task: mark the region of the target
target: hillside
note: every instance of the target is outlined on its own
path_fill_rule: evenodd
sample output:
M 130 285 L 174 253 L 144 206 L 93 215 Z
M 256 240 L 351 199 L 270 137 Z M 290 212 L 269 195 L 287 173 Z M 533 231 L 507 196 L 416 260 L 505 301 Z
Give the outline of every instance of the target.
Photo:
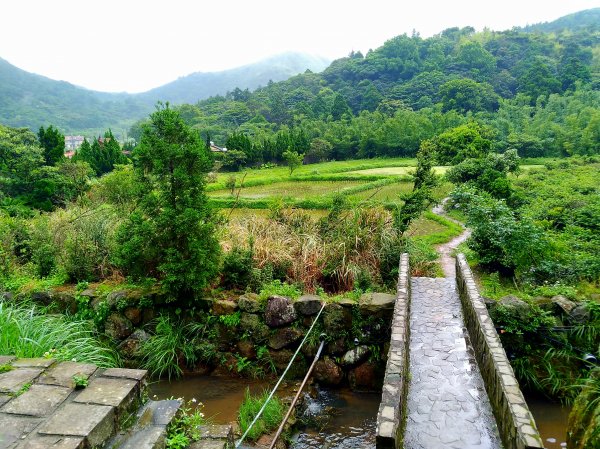
M 600 29 L 600 8 L 593 8 L 564 16 L 554 21 L 530 25 L 523 28 L 523 30 L 533 32 L 537 31 L 542 32 L 559 32 L 567 29 L 576 30 L 592 27 L 596 30 Z
M 305 54 L 289 52 L 265 59 L 259 62 L 224 71 L 203 73 L 199 72 L 194 73 L 167 84 L 138 95 L 136 97 L 146 102 L 152 104 L 159 100 L 177 104 L 184 103 L 193 103 L 215 95 L 223 95 L 236 88 L 253 90 L 271 81 L 275 82 L 285 80 L 308 69 L 314 72 L 320 72 L 328 66 L 330 61 L 322 58 Z
M 195 73 L 158 88 L 140 94 L 106 93 L 84 89 L 63 81 L 58 81 L 22 70 L 0 58 L 0 122 L 13 127 L 27 127 L 35 130 L 41 126 L 55 125 L 64 133 L 78 133 L 97 134 L 110 127 L 119 134 L 136 120 L 154 110 L 154 106 L 157 101 L 176 103 L 195 102 L 213 95 L 223 95 L 236 87 L 253 89 L 270 81 L 280 81 L 309 69 L 318 72 L 327 66 L 326 60 L 298 53 L 286 53 L 256 63 L 225 71 L 212 73 Z

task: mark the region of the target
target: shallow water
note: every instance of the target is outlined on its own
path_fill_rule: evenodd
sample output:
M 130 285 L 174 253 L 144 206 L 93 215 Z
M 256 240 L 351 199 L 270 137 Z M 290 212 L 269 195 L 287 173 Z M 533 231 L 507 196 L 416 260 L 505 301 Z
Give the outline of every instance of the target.
M 546 449 L 562 449 L 566 448 L 566 435 L 568 418 L 571 408 L 570 406 L 563 406 L 559 403 L 553 402 L 543 397 L 531 396 L 527 395 L 526 400 L 536 423 Z
M 331 449 L 375 449 L 375 439 L 376 416 L 381 398 L 381 394 L 363 394 L 355 393 L 348 389 L 337 389 L 335 390 L 318 390 L 316 399 L 306 399 L 307 411 L 318 424 L 301 429 L 293 435 L 292 449 L 326 448 Z M 246 388 L 250 389 L 251 393 L 258 393 L 273 386 L 267 381 L 205 376 L 199 376 L 170 381 L 161 381 L 150 385 L 150 396 L 159 399 L 182 397 L 187 401 L 195 399 L 203 404 L 203 413 L 217 424 L 225 424 L 233 422 L 237 419 L 237 411 L 243 399 Z

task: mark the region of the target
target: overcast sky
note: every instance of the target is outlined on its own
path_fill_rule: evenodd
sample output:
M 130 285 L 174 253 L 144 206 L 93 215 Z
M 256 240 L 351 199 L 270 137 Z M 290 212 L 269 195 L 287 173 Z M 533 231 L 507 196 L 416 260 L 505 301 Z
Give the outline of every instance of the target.
M 149 89 L 196 71 L 216 71 L 235 67 L 286 51 L 300 51 L 333 58 L 345 56 L 352 50 L 366 51 L 379 46 L 391 37 L 416 30 L 425 38 L 449 27 L 470 25 L 480 30 L 486 27 L 497 30 L 552 20 L 569 13 L 600 6 L 600 0 L 435 0 L 304 0 L 300 1 L 270 0 L 3 0 L 1 7 L 0 38 L 0 56 L 22 69 L 96 90 L 137 92 Z

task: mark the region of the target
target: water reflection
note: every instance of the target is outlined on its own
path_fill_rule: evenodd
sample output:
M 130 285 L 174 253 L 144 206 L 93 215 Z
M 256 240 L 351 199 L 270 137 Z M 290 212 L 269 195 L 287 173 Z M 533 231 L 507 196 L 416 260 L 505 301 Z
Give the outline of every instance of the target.
M 566 448 L 566 435 L 568 418 L 571 408 L 570 406 L 563 406 L 559 403 L 553 402 L 543 397 L 532 396 L 528 395 L 526 398 L 527 403 L 533 415 L 544 444 L 545 449 L 562 449 Z

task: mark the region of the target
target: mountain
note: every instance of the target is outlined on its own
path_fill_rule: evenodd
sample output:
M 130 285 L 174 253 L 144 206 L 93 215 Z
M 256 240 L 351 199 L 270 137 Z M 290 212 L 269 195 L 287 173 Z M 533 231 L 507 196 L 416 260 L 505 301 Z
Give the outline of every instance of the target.
M 522 28 L 524 31 L 535 32 L 559 32 L 567 29 L 574 31 L 585 28 L 591 28 L 594 30 L 600 30 L 600 8 L 592 8 L 567 15 L 553 21 L 530 25 Z
M 98 92 L 79 87 L 64 81 L 58 81 L 22 70 L 0 57 L 0 123 L 15 127 L 26 127 L 36 130 L 41 126 L 55 125 L 65 133 L 97 134 L 110 127 L 118 133 L 153 110 L 156 102 L 193 103 L 214 95 L 222 95 L 238 87 L 242 89 L 253 89 L 270 81 L 281 81 L 306 70 L 317 71 L 323 70 L 329 63 L 324 59 L 299 53 L 285 53 L 248 65 L 215 73 L 195 73 L 144 93 L 136 94 Z
M 323 58 L 301 53 L 287 52 L 255 63 L 224 71 L 207 73 L 197 72 L 181 78 L 167 84 L 138 95 L 143 101 L 153 104 L 159 100 L 174 103 L 193 103 L 217 94 L 222 95 L 236 88 L 253 90 L 268 83 L 285 80 L 308 69 L 314 72 L 319 72 L 323 70 L 329 65 L 330 61 Z

